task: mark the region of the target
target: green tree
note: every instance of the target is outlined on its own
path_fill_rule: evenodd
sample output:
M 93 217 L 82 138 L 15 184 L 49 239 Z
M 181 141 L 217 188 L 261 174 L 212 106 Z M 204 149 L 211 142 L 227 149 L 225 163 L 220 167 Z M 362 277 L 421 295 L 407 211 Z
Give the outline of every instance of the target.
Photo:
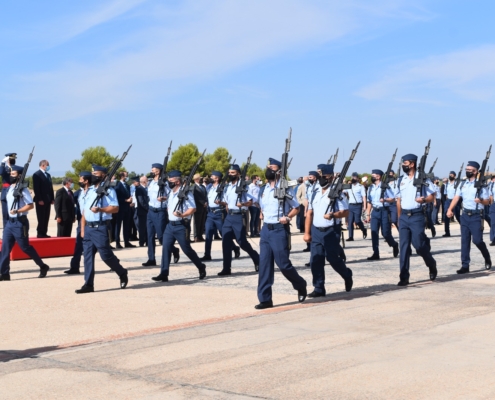
M 90 147 L 84 150 L 81 154 L 81 158 L 75 160 L 71 163 L 73 170 L 71 171 L 67 171 L 66 176 L 72 178 L 76 183 L 79 179 L 79 173 L 82 171 L 92 171 L 92 164 L 95 164 L 103 166 L 109 166 L 114 161 L 116 156 L 112 156 L 103 146 L 97 146 L 95 147 Z M 122 166 L 118 171 L 125 170 Z
M 187 143 L 189 144 L 179 146 L 171 155 L 167 168 L 168 171 L 175 170 L 179 170 L 185 176 L 189 175 L 192 168 L 198 159 L 201 154 L 198 149 L 197 146 L 192 143 Z M 204 158 L 202 162 L 199 166 L 197 172 L 203 175 L 205 167 L 205 161 Z
M 251 163 L 249 167 L 247 173 L 247 174 L 249 177 L 249 178 L 253 175 L 257 175 L 262 179 L 264 180 L 265 178 L 265 173 L 264 169 L 263 169 L 255 163 Z
M 224 174 L 232 160 L 232 157 L 227 149 L 223 147 L 218 147 L 214 152 L 205 156 L 204 173 L 209 176 L 212 171 L 216 170 L 221 172 Z

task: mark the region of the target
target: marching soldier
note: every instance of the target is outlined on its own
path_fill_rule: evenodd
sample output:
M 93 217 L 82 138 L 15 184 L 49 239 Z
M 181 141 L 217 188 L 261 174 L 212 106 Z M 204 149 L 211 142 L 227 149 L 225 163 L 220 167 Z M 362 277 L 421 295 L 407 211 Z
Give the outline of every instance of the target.
M 16 204 L 16 208 L 13 207 L 15 201 L 14 194 L 15 185 L 23 171 L 23 167 L 10 164 L 10 185 L 6 197 L 9 216 L 7 220 L 3 231 L 2 248 L 0 255 L 0 281 L 10 281 L 10 254 L 16 242 L 24 253 L 25 253 L 39 266 L 40 270 L 39 278 L 45 278 L 50 267 L 44 263 L 34 248 L 29 243 L 29 221 L 27 217 L 28 211 L 34 209 L 33 200 L 27 188 L 22 188 L 22 195 Z
M 367 209 L 366 189 L 359 182 L 359 177 L 356 171 L 351 175 L 351 188 L 345 190 L 349 203 L 349 214 L 347 218 L 348 226 L 348 239 L 345 241 L 354 241 L 353 235 L 354 223 L 359 227 L 363 234 L 363 238 L 367 239 L 367 230 L 362 221 L 362 212 Z
M 456 175 L 455 171 L 450 171 L 449 175 L 449 179 L 445 186 L 444 190 L 446 197 L 444 208 L 444 214 L 442 218 L 444 223 L 445 234 L 441 236 L 446 237 L 451 237 L 450 230 L 450 226 L 451 218 L 448 218 L 446 214 L 452 201 L 455 196 L 456 191 L 455 187 L 455 183 Z M 458 221 L 460 221 L 460 208 L 458 203 L 454 209 L 454 213 Z
M 446 216 L 450 218 L 454 215 L 453 210 L 461 197 L 463 202 L 463 211 L 461 217 L 461 258 L 462 266 L 456 273 L 461 274 L 470 272 L 470 244 L 471 240 L 481 252 L 485 261 L 485 269 L 490 270 L 492 265 L 490 254 L 483 239 L 483 216 L 484 206 L 489 204 L 489 195 L 487 189 L 483 187 L 479 189 L 475 187 L 476 179 L 480 166 L 476 161 L 469 161 L 465 169 L 467 179 L 458 188 L 455 196 L 450 205 Z
M 81 236 L 83 240 L 85 282 L 81 289 L 76 290 L 76 294 L 81 294 L 94 292 L 95 260 L 96 251 L 98 252 L 102 260 L 113 271 L 119 276 L 121 289 L 125 289 L 128 283 L 128 271 L 124 269 L 110 247 L 110 232 L 112 228 L 111 222 L 112 214 L 118 212 L 118 203 L 116 194 L 113 188 L 108 188 L 108 194 L 101 199 L 97 204 L 93 204 L 97 197 L 97 190 L 100 184 L 104 179 L 108 171 L 106 167 L 93 165 L 92 178 L 91 182 L 92 184 L 86 192 L 80 194 L 79 199 L 79 205 L 82 213 L 81 224 Z
M 389 208 L 390 216 L 390 220 L 391 224 L 397 228 L 398 215 L 397 214 L 397 204 L 396 199 L 394 202 L 390 203 Z M 392 190 L 394 194 L 394 199 L 398 198 L 397 197 L 397 183 L 394 170 L 390 170 L 389 179 L 389 186 Z
M 384 173 L 378 169 L 372 170 L 371 185 L 368 190 L 368 206 L 366 223 L 371 222 L 372 239 L 373 255 L 367 259 L 370 260 L 380 260 L 379 249 L 379 231 L 381 226 L 382 237 L 384 237 L 388 245 L 393 248 L 393 256 L 397 257 L 399 253 L 399 245 L 394 239 L 391 233 L 391 224 L 390 219 L 389 204 L 395 202 L 395 196 L 391 188 L 389 187 L 385 190 L 384 198 L 381 198 L 381 179 Z
M 16 158 L 16 153 L 7 153 L 2 161 L 0 165 L 0 174 L 2 178 L 2 185 L 1 200 L 3 221 L 3 225 L 4 229 L 9 217 L 7 202 L 7 194 L 11 183 L 10 180 L 12 168 L 15 164 Z
M 416 176 L 417 162 L 417 156 L 413 154 L 408 154 L 402 157 L 402 167 L 404 174 L 398 181 L 398 205 L 400 252 L 400 280 L 397 286 L 408 286 L 410 273 L 409 273 L 411 250 L 411 242 L 416 250 L 417 254 L 421 256 L 429 270 L 429 274 L 430 280 L 434 281 L 437 275 L 436 262 L 431 254 L 430 239 L 426 236 L 425 231 L 426 226 L 424 204 L 433 202 L 435 197 L 435 190 L 431 181 L 427 181 L 428 185 L 422 188 L 419 194 L 413 183 Z
M 293 287 L 298 293 L 298 301 L 303 302 L 307 295 L 307 283 L 298 273 L 289 259 L 290 251 L 289 245 L 290 235 L 289 224 L 299 211 L 299 205 L 295 199 L 285 199 L 284 208 L 280 207 L 278 199 L 274 196 L 280 177 L 281 162 L 271 158 L 265 173 L 268 183 L 260 195 L 259 202 L 264 223 L 260 235 L 260 257 L 258 287 L 258 298 L 260 302 L 255 308 L 262 309 L 273 307 L 272 294 L 272 286 L 274 282 L 274 265 L 275 261 L 284 276 L 291 282 Z
M 304 239 L 306 242 L 311 243 L 311 270 L 313 278 L 314 291 L 307 296 L 312 297 L 321 297 L 326 295 L 325 284 L 325 274 L 324 267 L 326 258 L 334 270 L 344 279 L 346 292 L 349 292 L 353 287 L 352 270 L 347 268 L 341 252 L 340 241 L 342 219 L 349 215 L 349 209 L 346 198 L 342 197 L 335 202 L 333 209 L 327 210 L 331 200 L 328 196 L 328 191 L 332 182 L 334 177 L 333 164 L 322 164 L 318 165 L 320 175 L 319 184 L 314 190 L 312 196 L 309 200 Z

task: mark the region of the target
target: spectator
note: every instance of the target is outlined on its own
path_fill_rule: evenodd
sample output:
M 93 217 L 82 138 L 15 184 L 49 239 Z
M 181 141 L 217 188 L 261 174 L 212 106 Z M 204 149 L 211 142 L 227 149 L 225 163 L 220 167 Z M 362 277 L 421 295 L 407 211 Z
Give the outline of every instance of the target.
M 250 220 L 250 238 L 259 237 L 260 208 L 258 202 L 260 189 L 258 184 L 259 176 L 253 175 L 251 178 L 251 182 L 248 187 L 248 199 L 252 199 L 254 205 L 249 206 Z
M 75 212 L 75 204 L 74 195 L 72 190 L 74 186 L 72 178 L 65 177 L 62 182 L 62 187 L 56 193 L 54 206 L 56 215 L 57 227 L 57 237 L 71 237 L 72 227 L 76 217 Z
M 49 220 L 51 207 L 54 203 L 54 193 L 51 176 L 48 172 L 50 169 L 49 161 L 45 160 L 41 160 L 39 164 L 39 170 L 33 174 L 34 201 L 36 205 L 36 211 L 38 223 L 37 230 L 37 238 L 50 238 L 47 234 Z
M 199 174 L 195 174 L 193 178 L 194 182 L 194 187 L 193 191 L 194 199 L 196 206 L 196 210 L 194 213 L 194 242 L 204 242 L 203 234 L 205 229 L 206 214 L 207 200 L 207 195 L 205 187 L 200 183 L 201 177 Z

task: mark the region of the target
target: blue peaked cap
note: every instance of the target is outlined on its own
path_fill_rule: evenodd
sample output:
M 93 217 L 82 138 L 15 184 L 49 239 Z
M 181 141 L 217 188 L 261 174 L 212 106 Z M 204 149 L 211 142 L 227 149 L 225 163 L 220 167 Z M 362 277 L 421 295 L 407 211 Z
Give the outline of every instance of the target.
M 404 161 L 411 161 L 416 162 L 418 158 L 416 155 L 412 154 L 407 154 L 402 157 L 403 162 Z
M 315 171 L 309 171 L 308 175 L 310 175 L 314 176 L 318 178 L 320 177 L 319 173 Z
M 22 173 L 24 169 L 22 166 L 15 165 L 11 167 L 12 171 L 15 171 L 19 173 Z
M 279 167 L 280 169 L 282 165 L 281 162 L 273 158 L 269 158 L 269 165 L 275 165 Z
M 152 168 L 156 168 L 162 170 L 163 170 L 163 165 L 159 163 L 153 163 L 152 166 Z
M 80 177 L 89 178 L 91 178 L 91 172 L 87 171 L 81 171 L 79 174 Z
M 376 174 L 382 176 L 384 175 L 382 174 L 384 174 L 382 170 L 378 169 L 373 169 L 372 172 L 372 174 Z
M 216 176 L 220 178 L 222 178 L 223 174 L 219 171 L 218 171 L 215 170 L 211 172 L 211 175 Z
M 322 175 L 326 175 L 333 174 L 334 172 L 334 164 L 320 164 L 319 163 L 318 168 L 321 172 Z
M 238 164 L 230 164 L 229 169 L 230 170 L 234 170 L 240 172 L 241 172 L 240 168 Z
M 473 167 L 479 170 L 480 168 L 480 164 L 474 161 L 468 161 L 467 166 Z
M 108 171 L 109 170 L 105 167 L 94 164 L 92 164 L 92 171 L 95 172 L 100 172 L 107 173 Z
M 168 175 L 169 178 L 180 178 L 182 175 L 180 171 L 176 170 L 173 170 L 169 172 Z

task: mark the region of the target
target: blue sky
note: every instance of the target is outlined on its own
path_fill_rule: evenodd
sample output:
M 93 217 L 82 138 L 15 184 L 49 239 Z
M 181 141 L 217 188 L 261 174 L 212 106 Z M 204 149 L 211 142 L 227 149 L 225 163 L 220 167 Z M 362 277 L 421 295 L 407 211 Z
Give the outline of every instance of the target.
M 17 151 L 23 163 L 32 146 L 36 145 L 35 160 L 49 158 L 52 170 L 58 174 L 70 168 L 70 164 L 87 146 L 102 145 L 114 154 L 122 153 L 132 142 L 133 147 L 125 163 L 128 169 L 148 172 L 151 162 L 162 160 L 171 139 L 175 146 L 191 142 L 210 151 L 219 146 L 227 147 L 237 160 L 244 160 L 253 148 L 253 161 L 263 166 L 269 157 L 280 157 L 289 127 L 293 129 L 291 177 L 304 174 L 340 148 L 339 169 L 359 139 L 362 143 L 351 169 L 363 172 L 376 168 L 385 169 L 396 146 L 400 155 L 411 152 L 421 154 L 429 137 L 432 141 L 429 165 L 438 156 L 436 174 L 443 177 L 469 159 L 481 161 L 493 137 L 495 122 L 495 3 L 491 1 L 420 0 L 365 0 L 327 1 L 313 0 L 228 1 L 87 0 L 83 2 L 19 0 L 3 4 L 0 22 L 0 116 L 3 137 L 0 153 Z

